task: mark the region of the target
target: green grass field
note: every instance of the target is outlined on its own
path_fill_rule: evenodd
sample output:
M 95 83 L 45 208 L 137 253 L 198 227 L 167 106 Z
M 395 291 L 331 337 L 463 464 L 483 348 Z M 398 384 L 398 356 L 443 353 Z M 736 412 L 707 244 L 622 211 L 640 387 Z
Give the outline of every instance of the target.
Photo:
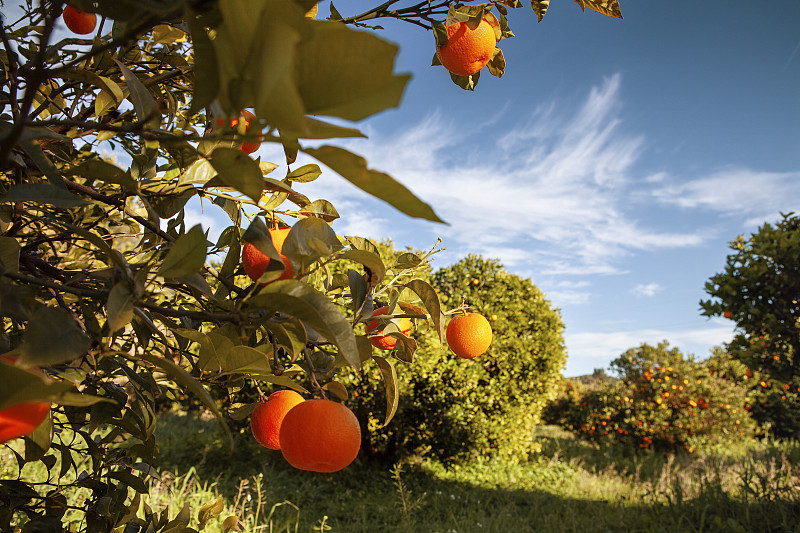
M 195 527 L 198 508 L 220 497 L 225 509 L 204 530 L 221 532 L 224 519 L 237 514 L 241 531 L 260 532 L 328 531 L 339 532 L 525 532 L 665 532 L 800 532 L 800 449 L 797 445 L 756 442 L 704 456 L 671 457 L 649 453 L 626 457 L 610 449 L 593 448 L 555 427 L 537 427 L 532 436 L 542 444 L 542 453 L 519 465 L 489 463 L 451 469 L 423 459 L 400 465 L 387 465 L 362 459 L 337 474 L 318 474 L 294 470 L 283 461 L 280 453 L 261 448 L 244 432 L 232 453 L 215 421 L 184 414 L 164 414 L 157 430 L 161 449 L 161 482 L 153 482 L 147 502 L 154 510 L 168 509 L 172 518 L 188 503 Z M 16 465 L 9 450 L 2 449 L 2 478 L 16 477 Z M 37 471 L 32 464 L 22 474 L 27 479 L 36 478 Z

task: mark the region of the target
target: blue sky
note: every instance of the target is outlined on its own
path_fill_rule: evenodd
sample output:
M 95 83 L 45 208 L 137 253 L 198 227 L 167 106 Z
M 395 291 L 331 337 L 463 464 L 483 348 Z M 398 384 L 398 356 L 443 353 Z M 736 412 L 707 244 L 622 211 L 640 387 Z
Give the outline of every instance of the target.
M 449 227 L 413 220 L 362 194 L 333 173 L 325 175 L 303 192 L 332 201 L 344 218 L 333 225 L 338 233 L 391 238 L 399 245 L 427 248 L 441 235 L 448 250 L 438 257 L 434 267 L 453 263 L 470 252 L 501 260 L 511 272 L 531 279 L 563 313 L 569 359 L 564 375 L 578 375 L 603 367 L 628 347 L 663 340 L 704 358 L 712 346 L 730 340 L 732 322 L 702 318 L 697 309 L 706 279 L 723 268 L 729 240 L 800 207 L 800 2 L 770 2 L 758 12 L 746 1 L 710 1 L 681 5 L 630 1 L 622 3 L 623 21 L 580 10 L 573 1 L 553 1 L 544 22 L 538 23 L 529 7 L 511 12 L 510 24 L 517 37 L 500 42 L 508 64 L 506 76 L 498 80 L 485 71 L 475 92 L 465 92 L 453 85 L 442 67 L 430 67 L 433 36 L 415 27 L 388 22 L 382 36 L 401 45 L 396 69 L 414 74 L 401 106 L 359 125 L 370 138 L 346 143 L 348 148 L 367 157 L 372 167 L 389 173 L 434 206 Z M 336 4 L 343 15 L 357 13 L 343 5 Z
M 564 374 L 571 377 L 604 367 L 628 347 L 665 340 L 702 358 L 712 346 L 730 340 L 732 322 L 701 318 L 698 308 L 706 279 L 722 269 L 730 240 L 778 217 L 778 212 L 800 211 L 800 2 L 789 0 L 764 2 L 761 10 L 742 0 L 712 0 L 683 4 L 622 0 L 623 21 L 580 10 L 572 0 L 554 0 L 544 21 L 538 24 L 529 6 L 511 12 L 510 25 L 517 36 L 500 42 L 508 64 L 505 77 L 497 80 L 484 70 L 477 90 L 469 93 L 453 85 L 443 67 L 430 67 L 434 36 L 413 25 L 383 21 L 381 36 L 400 45 L 396 71 L 413 73 L 401 106 L 358 124 L 369 138 L 338 143 L 368 158 L 371 167 L 391 174 L 433 206 L 448 226 L 411 219 L 360 191 L 332 172 L 299 189 L 309 197 L 331 200 L 343 217 L 332 225 L 337 233 L 392 238 L 397 245 L 427 249 L 441 236 L 448 250 L 438 255 L 433 268 L 448 265 L 473 252 L 501 260 L 509 271 L 532 280 L 562 312 L 569 358 Z M 228 224 L 227 217 L 213 207 L 202 212 L 196 203 L 186 216 L 216 234 Z M 375 1 L 336 2 L 342 15 L 353 15 Z M 283 161 L 281 150 L 266 145 L 256 154 L 277 164 Z M 327 16 L 329 2 L 321 2 L 320 13 Z

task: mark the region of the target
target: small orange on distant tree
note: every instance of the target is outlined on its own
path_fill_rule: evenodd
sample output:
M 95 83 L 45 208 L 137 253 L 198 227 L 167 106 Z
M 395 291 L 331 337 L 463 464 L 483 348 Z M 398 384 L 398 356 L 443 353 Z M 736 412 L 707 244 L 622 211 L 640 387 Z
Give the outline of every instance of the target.
M 476 313 L 465 313 L 454 316 L 447 325 L 446 338 L 450 348 L 459 358 L 472 359 L 486 352 L 491 344 L 492 340 L 492 330 L 488 320 L 483 315 Z
M 62 15 L 63 20 L 68 29 L 76 34 L 83 35 L 89 34 L 93 32 L 96 26 L 97 20 L 97 15 L 94 13 L 90 13 L 84 12 L 68 4 L 64 9 Z
M 254 437 L 262 446 L 275 450 L 280 450 L 279 434 L 283 420 L 288 412 L 294 407 L 305 400 L 300 394 L 292 390 L 281 390 L 273 393 L 267 398 L 258 403 L 251 414 L 250 420 L 251 430 Z
M 242 253 L 242 265 L 246 273 L 254 282 L 258 282 L 260 278 L 266 271 L 271 260 L 271 258 L 259 250 L 256 246 L 248 242 L 243 246 Z M 294 277 L 293 269 L 291 263 L 288 258 L 281 253 L 283 248 L 284 243 L 291 229 L 290 227 L 269 229 L 269 234 L 272 240 L 273 245 L 279 253 L 283 262 L 284 267 L 284 271 L 277 280 L 290 279 Z M 260 284 L 265 286 L 270 282 Z
M 466 23 L 458 22 L 447 27 L 448 40 L 444 46 L 437 48 L 436 54 L 442 65 L 451 73 L 462 76 L 468 76 L 476 73 L 489 63 L 493 56 L 497 41 L 493 26 L 483 18 L 475 29 L 470 29 Z
M 312 399 L 298 404 L 289 411 L 284 418 L 280 430 L 280 445 L 283 456 L 293 467 L 303 470 L 328 473 L 335 472 L 347 467 L 357 456 L 361 443 L 361 431 L 359 423 L 352 411 L 343 404 L 325 399 Z
M 383 350 L 391 350 L 395 347 L 397 340 L 396 336 L 388 335 L 370 337 L 370 342 L 377 348 Z M 405 335 L 409 335 L 411 327 L 411 320 L 408 318 L 397 318 L 399 330 Z M 367 335 L 381 326 L 380 320 L 369 320 L 365 323 Z M 389 310 L 389 306 L 384 306 L 374 310 L 371 316 L 387 315 Z
M 475 286 L 479 285 L 480 281 L 479 279 L 475 278 L 472 280 L 472 284 Z
M 732 318 L 732 312 L 729 310 L 725 310 L 723 314 L 724 318 L 728 319 Z

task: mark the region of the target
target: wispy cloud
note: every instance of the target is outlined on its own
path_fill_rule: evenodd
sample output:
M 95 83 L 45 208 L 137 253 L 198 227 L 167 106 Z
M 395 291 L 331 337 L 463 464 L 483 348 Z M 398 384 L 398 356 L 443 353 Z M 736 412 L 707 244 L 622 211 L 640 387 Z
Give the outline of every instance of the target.
M 438 213 L 452 225 L 428 229 L 444 236 L 449 249 L 459 253 L 477 253 L 498 258 L 520 274 L 605 274 L 622 272 L 620 258 L 635 251 L 698 245 L 703 239 L 699 234 L 663 232 L 644 226 L 636 217 L 631 206 L 632 185 L 637 184 L 631 170 L 643 151 L 644 137 L 626 132 L 620 113 L 621 76 L 613 75 L 592 90 L 575 113 L 563 113 L 555 103 L 537 108 L 526 122 L 487 143 L 493 130 L 477 114 L 470 124 L 451 122 L 441 112 L 395 135 L 374 134 L 370 139 L 350 142 L 350 148 L 367 157 L 372 167 L 388 172 L 436 208 Z M 346 191 L 337 186 L 324 192 L 327 196 L 341 194 L 353 196 L 352 186 Z M 361 215 L 376 204 L 360 204 Z M 486 136 L 474 136 L 474 132 L 487 130 Z
M 632 294 L 637 297 L 650 297 L 654 296 L 659 292 L 663 290 L 663 287 L 656 283 L 649 283 L 647 284 L 638 284 L 630 290 Z
M 673 205 L 686 209 L 697 209 L 712 210 L 725 215 L 741 217 L 746 226 L 754 225 L 768 219 L 775 219 L 781 211 L 786 212 L 800 209 L 800 171 L 777 173 L 744 168 L 730 167 L 717 170 L 710 174 L 678 183 L 664 184 L 654 192 L 655 198 L 662 204 Z

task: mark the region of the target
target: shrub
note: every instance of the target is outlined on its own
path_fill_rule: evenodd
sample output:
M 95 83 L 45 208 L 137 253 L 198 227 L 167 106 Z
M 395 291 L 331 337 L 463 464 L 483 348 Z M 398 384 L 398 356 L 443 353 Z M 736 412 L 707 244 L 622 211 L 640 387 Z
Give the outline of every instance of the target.
M 461 462 L 477 458 L 501 458 L 514 461 L 527 457 L 532 445 L 529 429 L 539 422 L 543 406 L 553 394 L 566 360 L 562 333 L 563 327 L 558 310 L 552 308 L 542 292 L 529 280 L 509 273 L 497 262 L 472 255 L 451 266 L 440 269 L 432 276 L 432 284 L 441 297 L 443 308 L 455 308 L 463 302 L 489 319 L 494 332 L 493 342 L 488 352 L 472 360 L 460 359 L 439 343 L 435 331 L 418 328 L 413 334 L 419 345 L 412 374 L 406 365 L 396 365 L 400 387 L 400 405 L 390 427 L 380 428 L 386 406 L 381 384 L 366 376 L 360 376 L 355 411 L 368 425 L 369 431 L 365 432 L 365 450 L 374 455 L 392 459 L 411 453 L 430 455 L 446 462 Z
M 716 443 L 753 435 L 755 424 L 747 412 L 750 405 L 744 380 L 746 369 L 724 351 L 716 349 L 708 360 L 697 362 L 690 356 L 686 357 L 676 348 L 670 348 L 666 340 L 655 347 L 645 344 L 627 351 L 611 363 L 611 368 L 619 377 L 618 381 L 608 383 L 581 396 L 568 416 L 566 426 L 591 442 L 620 444 L 629 449 L 650 448 L 663 451 L 685 450 L 691 452 Z

